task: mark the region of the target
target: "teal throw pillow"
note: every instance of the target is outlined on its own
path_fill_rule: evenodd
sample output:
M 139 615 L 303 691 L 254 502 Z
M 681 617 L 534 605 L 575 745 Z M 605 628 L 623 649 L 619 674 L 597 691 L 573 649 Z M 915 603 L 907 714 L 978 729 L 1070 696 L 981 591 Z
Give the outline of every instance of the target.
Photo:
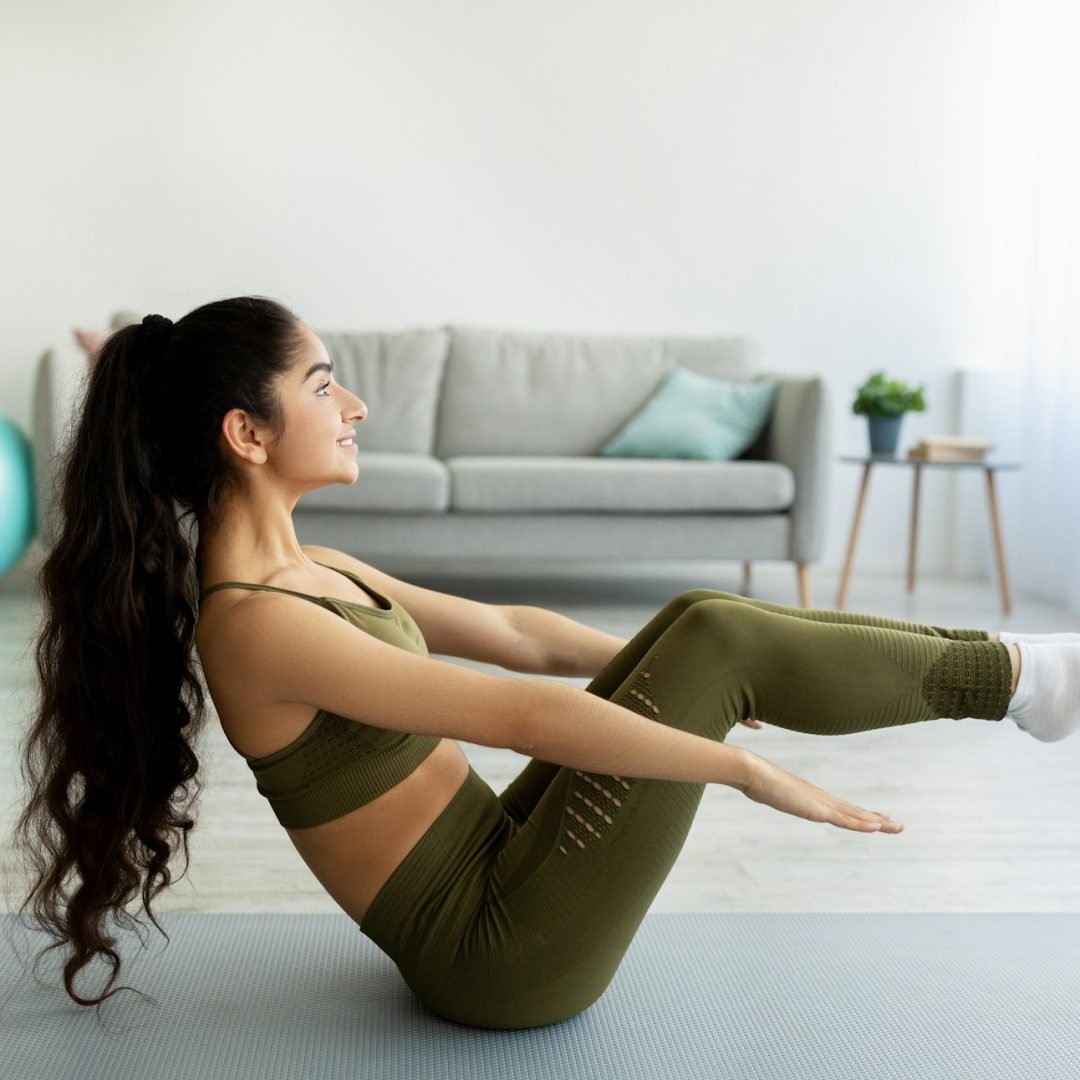
M 711 378 L 680 367 L 674 367 L 647 403 L 598 453 L 603 457 L 684 458 L 712 460 L 732 460 L 749 448 L 769 419 L 778 389 L 776 381 L 730 381 Z

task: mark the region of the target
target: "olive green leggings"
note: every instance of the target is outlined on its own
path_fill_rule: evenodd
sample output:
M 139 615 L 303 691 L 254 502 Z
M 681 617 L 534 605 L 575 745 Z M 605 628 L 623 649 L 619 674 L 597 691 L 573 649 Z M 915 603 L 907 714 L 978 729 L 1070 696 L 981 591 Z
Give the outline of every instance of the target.
M 462 788 L 385 884 L 360 927 L 389 956 L 422 1007 L 447 1021 L 487 1028 L 526 1028 L 559 1022 L 580 1013 L 601 997 L 682 848 L 704 792 L 704 784 L 588 773 L 533 758 L 499 797 L 471 768 Z M 980 630 L 947 629 L 857 613 L 789 607 L 710 589 L 693 589 L 678 594 L 628 642 L 585 688 L 647 718 L 721 742 L 741 718 L 817 735 L 840 735 L 940 718 L 1002 720 L 1010 698 L 1011 668 L 1007 647 Z

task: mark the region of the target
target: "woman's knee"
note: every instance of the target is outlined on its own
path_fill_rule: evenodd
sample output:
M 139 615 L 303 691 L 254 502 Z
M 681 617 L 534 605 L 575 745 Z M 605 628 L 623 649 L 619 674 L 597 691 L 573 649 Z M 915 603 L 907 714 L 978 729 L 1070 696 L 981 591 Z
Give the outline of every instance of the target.
M 686 605 L 687 612 L 693 611 L 699 616 L 703 616 L 707 618 L 722 618 L 737 614 L 740 610 L 744 610 L 746 606 L 738 602 L 738 598 L 715 590 L 699 589 L 689 591 L 679 596 L 695 596 L 694 600 Z
M 712 590 L 703 590 L 708 594 L 687 605 L 673 624 L 673 628 L 677 625 L 681 630 L 693 633 L 706 633 L 715 638 L 719 636 L 729 639 L 729 647 L 743 640 L 751 629 L 749 623 L 757 612 L 753 607 L 738 602 Z
M 707 588 L 699 587 L 679 592 L 670 602 L 670 606 L 674 606 L 680 611 L 687 609 L 701 602 L 714 599 L 731 600 L 739 600 L 738 595 Z

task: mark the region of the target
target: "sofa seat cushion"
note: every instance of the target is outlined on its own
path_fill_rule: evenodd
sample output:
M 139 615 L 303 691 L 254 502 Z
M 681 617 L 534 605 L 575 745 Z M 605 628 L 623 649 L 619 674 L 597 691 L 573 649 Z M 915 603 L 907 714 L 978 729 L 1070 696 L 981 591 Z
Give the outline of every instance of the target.
M 585 457 L 527 456 L 491 456 L 458 456 L 447 461 L 451 482 L 451 507 L 452 511 L 493 513 L 609 510 L 615 512 L 734 512 L 765 513 L 787 510 L 795 497 L 795 475 L 788 466 L 772 462 L 645 459 L 601 459 Z
M 354 484 L 335 483 L 307 492 L 297 501 L 305 509 L 416 513 L 445 512 L 449 509 L 450 478 L 446 465 L 430 455 L 366 450 L 362 445 L 357 458 L 358 474 Z

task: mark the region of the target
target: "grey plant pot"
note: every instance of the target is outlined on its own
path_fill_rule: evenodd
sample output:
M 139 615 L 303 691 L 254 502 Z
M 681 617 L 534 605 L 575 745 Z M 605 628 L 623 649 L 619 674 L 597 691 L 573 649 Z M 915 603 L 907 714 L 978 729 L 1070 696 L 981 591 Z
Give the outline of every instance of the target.
M 870 450 L 872 454 L 895 454 L 899 439 L 900 426 L 903 416 L 891 417 L 868 416 Z

